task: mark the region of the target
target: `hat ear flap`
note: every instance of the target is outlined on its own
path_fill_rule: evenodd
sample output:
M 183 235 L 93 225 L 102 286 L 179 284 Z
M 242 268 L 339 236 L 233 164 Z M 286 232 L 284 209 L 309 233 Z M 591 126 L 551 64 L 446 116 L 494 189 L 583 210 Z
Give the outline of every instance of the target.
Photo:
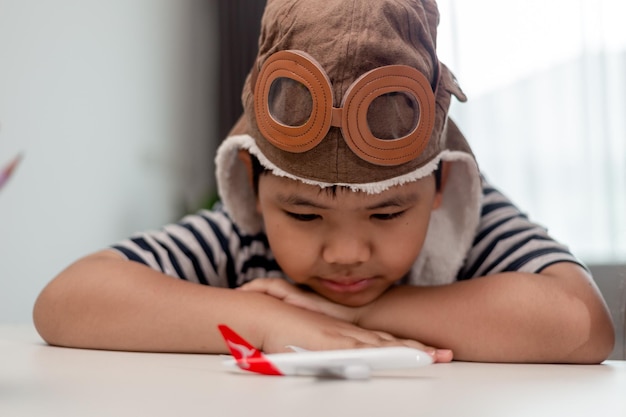
M 249 181 L 249 185 L 254 189 L 254 179 L 252 161 L 250 153 L 244 149 L 240 149 L 237 155 L 238 159 L 242 162 L 246 170 L 246 173 Z
M 439 170 L 440 170 L 439 174 L 439 182 L 435 197 L 433 204 L 433 209 L 436 209 L 440 207 L 443 201 L 443 197 L 445 189 L 449 175 L 452 162 L 448 161 L 441 160 Z

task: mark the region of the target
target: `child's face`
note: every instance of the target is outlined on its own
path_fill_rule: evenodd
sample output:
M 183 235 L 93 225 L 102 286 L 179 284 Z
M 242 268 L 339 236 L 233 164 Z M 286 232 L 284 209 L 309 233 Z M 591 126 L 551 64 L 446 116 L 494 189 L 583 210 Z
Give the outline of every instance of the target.
M 361 306 L 373 301 L 408 272 L 420 252 L 427 232 L 431 211 L 440 205 L 441 195 L 435 188 L 435 181 L 432 175 L 417 181 L 394 187 L 380 194 L 372 195 L 337 187 L 336 193 L 297 181 L 268 174 L 260 175 L 257 207 L 263 218 L 270 245 L 278 263 L 286 274 L 298 284 L 304 284 L 333 302 L 349 306 Z

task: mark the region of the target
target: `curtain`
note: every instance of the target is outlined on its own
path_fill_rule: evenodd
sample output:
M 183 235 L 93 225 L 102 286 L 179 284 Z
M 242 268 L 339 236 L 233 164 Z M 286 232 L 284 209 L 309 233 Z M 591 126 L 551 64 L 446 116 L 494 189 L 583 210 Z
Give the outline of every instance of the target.
M 241 92 L 245 79 L 251 68 L 257 53 L 261 18 L 267 0 L 218 0 L 219 42 L 219 60 L 220 64 L 219 77 L 219 101 L 218 138 L 224 138 L 243 111 L 241 103 Z
M 481 169 L 489 181 L 504 192 L 531 218 L 547 227 L 553 236 L 567 244 L 583 261 L 591 263 L 626 262 L 626 32 L 623 28 L 626 4 L 623 0 L 507 0 L 480 0 L 466 1 L 440 0 L 441 21 L 438 40 L 440 57 L 454 72 L 469 99 L 467 103 L 453 104 L 451 114 L 467 137 L 475 152 Z

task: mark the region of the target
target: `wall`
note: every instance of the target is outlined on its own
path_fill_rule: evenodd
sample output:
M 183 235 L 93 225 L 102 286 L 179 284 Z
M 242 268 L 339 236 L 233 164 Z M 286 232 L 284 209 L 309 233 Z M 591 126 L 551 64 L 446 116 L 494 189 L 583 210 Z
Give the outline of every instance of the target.
M 134 231 L 157 227 L 199 206 L 212 187 L 215 111 L 212 99 L 216 90 L 216 34 L 215 2 L 194 0 L 56 0 L 52 2 L 29 0 L 0 0 L 0 166 L 4 166 L 16 153 L 23 153 L 24 157 L 13 178 L 0 193 L 0 323 L 29 322 L 33 302 L 41 288 L 60 270 L 77 258 L 127 236 Z

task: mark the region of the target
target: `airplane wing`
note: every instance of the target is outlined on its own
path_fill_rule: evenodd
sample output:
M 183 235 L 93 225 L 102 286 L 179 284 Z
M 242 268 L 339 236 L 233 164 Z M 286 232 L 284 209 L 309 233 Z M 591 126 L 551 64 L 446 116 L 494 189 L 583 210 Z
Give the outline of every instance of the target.
M 366 363 L 346 365 L 347 364 L 339 364 L 333 365 L 325 363 L 321 364 L 309 364 L 305 359 L 302 363 L 298 360 L 291 364 L 286 364 L 282 363 L 277 367 L 275 363 L 273 366 L 280 373 L 266 373 L 244 367 L 232 357 L 228 357 L 223 361 L 223 365 L 229 368 L 259 373 L 267 375 L 300 376 L 330 377 L 352 379 L 367 379 L 371 374 L 371 368 Z

